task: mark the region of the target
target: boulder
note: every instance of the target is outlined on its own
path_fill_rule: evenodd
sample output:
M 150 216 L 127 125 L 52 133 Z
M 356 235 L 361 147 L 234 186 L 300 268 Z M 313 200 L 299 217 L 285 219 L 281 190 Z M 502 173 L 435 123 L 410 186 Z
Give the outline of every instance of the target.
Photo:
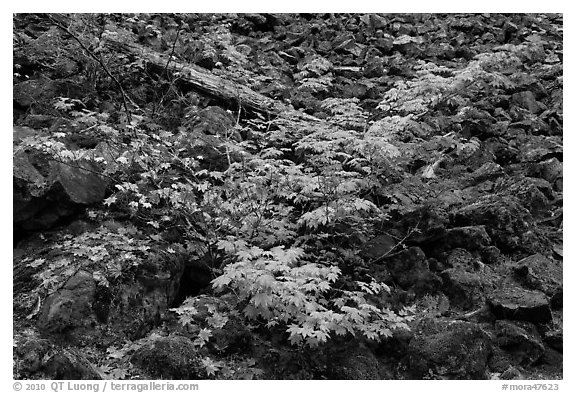
M 553 190 L 552 185 L 544 179 L 526 177 L 523 176 L 519 177 L 509 178 L 495 185 L 495 191 L 505 193 L 509 195 L 514 195 L 522 204 L 526 208 L 534 215 L 549 210 L 550 203 L 556 198 L 556 194 Z
M 386 265 L 390 273 L 393 280 L 405 289 L 412 288 L 418 294 L 430 292 L 434 292 L 441 284 L 440 278 L 430 271 L 425 254 L 419 247 L 411 247 L 391 256 L 385 260 Z
M 144 345 L 134 352 L 131 358 L 132 363 L 143 370 L 154 379 L 192 380 L 205 378 L 205 374 L 201 362 L 201 357 L 193 344 L 188 338 L 174 335 L 165 337 L 155 336 L 149 337 Z
M 13 99 L 19 106 L 32 109 L 32 113 L 35 114 L 44 112 L 49 114 L 54 111 L 52 104 L 55 97 L 65 97 L 79 100 L 85 98 L 87 93 L 85 88 L 79 84 L 67 79 L 53 80 L 47 77 L 42 77 L 37 79 L 32 79 L 17 83 L 13 87 Z
M 104 199 L 108 183 L 100 176 L 101 170 L 96 163 L 88 161 L 79 161 L 68 164 L 48 160 L 43 154 L 38 152 L 17 150 L 14 155 L 13 162 L 13 219 L 15 231 L 33 231 L 49 229 L 75 214 L 79 210 L 87 205 L 97 203 Z
M 513 366 L 509 366 L 505 371 L 500 374 L 499 379 L 504 380 L 522 380 L 526 379 L 526 378 L 521 371 L 517 368 Z
M 177 298 L 179 292 L 187 254 L 162 255 L 149 252 L 144 260 L 127 275 L 114 279 L 108 276 L 109 285 L 97 285 L 92 273 L 81 270 L 69 279 L 62 288 L 47 297 L 39 314 L 38 326 L 42 332 L 61 334 L 66 334 L 69 339 L 82 343 L 104 336 L 107 330 L 113 331 L 117 334 L 132 339 L 138 339 L 144 336 L 160 322 L 162 317 Z M 107 266 L 121 267 L 110 260 L 102 260 L 100 266 L 92 266 L 101 272 Z
M 540 336 L 536 328 L 532 323 L 520 321 L 497 320 L 495 324 L 495 330 L 497 338 L 497 342 L 499 346 L 512 356 L 515 362 L 524 367 L 531 365 L 540 359 L 544 352 L 544 345 Z
M 482 259 L 482 262 L 486 264 L 493 265 L 497 264 L 502 261 L 502 256 L 500 250 L 495 246 L 487 246 L 489 247 L 484 247 L 480 248 L 480 255 Z
M 236 121 L 232 114 L 219 106 L 209 106 L 198 111 L 193 110 L 187 115 L 188 119 L 184 121 L 184 126 L 190 131 L 194 130 L 207 135 L 215 135 L 223 137 L 229 136 L 230 137 L 237 134 L 233 129 L 235 125 Z
M 444 270 L 441 274 L 443 284 L 441 290 L 449 299 L 451 304 L 455 306 L 460 307 L 464 310 L 468 310 L 476 308 L 483 304 L 485 300 L 484 289 L 484 284 L 482 278 L 476 273 L 467 272 L 457 268 Z
M 554 330 L 548 331 L 544 334 L 544 342 L 552 348 L 560 352 L 563 352 L 563 328 L 559 328 Z
M 552 260 L 540 254 L 534 254 L 519 261 L 513 268 L 516 278 L 527 288 L 541 291 L 551 297 L 562 292 L 563 284 L 563 264 L 561 260 Z
M 493 314 L 499 319 L 507 319 L 534 322 L 535 323 L 546 323 L 552 320 L 552 315 L 549 301 L 545 294 L 541 291 L 529 290 L 517 287 L 497 289 L 488 295 L 488 303 Z
M 519 150 L 518 158 L 520 162 L 531 163 L 548 160 L 549 158 L 556 157 L 559 159 L 563 156 L 563 142 L 561 137 L 555 136 L 529 135 L 518 136 L 509 143 L 511 145 Z
M 76 349 L 62 349 L 46 361 L 45 371 L 50 377 L 46 379 L 71 380 L 101 380 L 103 378 L 96 366 L 89 361 Z
M 97 368 L 76 349 L 66 349 L 55 346 L 48 340 L 39 338 L 32 337 L 19 342 L 15 346 L 14 351 L 16 367 L 19 373 L 18 379 L 80 380 L 99 380 L 103 379 Z
M 413 378 L 421 379 L 432 374 L 448 379 L 488 379 L 488 363 L 493 350 L 493 344 L 489 335 L 478 324 L 460 321 L 454 321 L 444 318 L 438 319 L 426 318 L 419 322 L 415 330 L 415 335 L 408 346 L 408 361 L 411 373 Z
M 134 277 L 115 284 L 112 293 L 108 294 L 104 290 L 98 291 L 101 295 L 100 300 L 96 304 L 101 313 L 99 318 L 106 321 L 107 326 L 126 335 L 132 339 L 138 339 L 144 336 L 160 322 L 163 316 L 178 297 L 185 261 L 185 256 L 176 254 L 170 257 L 154 254 L 149 256 L 147 261 L 136 270 Z
M 327 360 L 328 358 L 326 375 L 329 379 L 346 380 L 378 380 L 383 378 L 380 374 L 379 362 L 373 352 L 363 344 L 353 340 L 347 344 L 332 348 L 328 353 Z
M 456 226 L 471 226 L 484 225 L 488 234 L 498 248 L 505 252 L 523 251 L 528 252 L 538 252 L 543 247 L 534 231 L 533 219 L 530 213 L 516 197 L 492 194 L 481 197 L 475 202 L 460 208 L 451 214 L 451 221 Z
M 485 226 L 481 225 L 471 226 L 452 228 L 447 230 L 445 235 L 437 242 L 442 248 L 448 250 L 456 248 L 461 248 L 469 251 L 473 251 L 483 247 L 489 246 L 492 242 L 486 230 Z
M 516 93 L 512 95 L 512 102 L 520 107 L 525 109 L 534 114 L 538 114 L 540 112 L 544 110 L 543 105 L 537 101 L 534 95 L 531 91 L 521 91 L 523 92 Z
M 470 176 L 470 178 L 467 184 L 469 186 L 476 185 L 485 181 L 490 180 L 494 180 L 505 175 L 504 169 L 498 164 L 493 162 L 487 162 L 473 172 Z
M 99 175 L 101 171 L 96 163 L 88 161 L 78 161 L 70 165 L 61 163 L 55 164 L 55 173 L 59 182 L 72 202 L 83 205 L 88 205 L 102 201 L 104 199 L 107 186 L 107 182 Z
M 370 240 L 364 244 L 360 252 L 362 257 L 373 259 L 381 257 L 391 252 L 397 245 L 398 241 L 391 236 L 384 234 L 385 235 L 380 235 Z
M 552 157 L 552 158 L 539 162 L 531 164 L 528 169 L 527 175 L 533 177 L 540 178 L 545 180 L 552 184 L 559 178 L 563 177 L 563 164 L 556 157 Z
M 38 326 L 41 331 L 52 333 L 60 333 L 71 328 L 90 326 L 94 320 L 92 312 L 92 305 L 94 301 L 94 295 L 96 291 L 96 283 L 91 273 L 81 270 L 67 280 L 62 288 L 47 297 L 43 305 L 38 322 Z

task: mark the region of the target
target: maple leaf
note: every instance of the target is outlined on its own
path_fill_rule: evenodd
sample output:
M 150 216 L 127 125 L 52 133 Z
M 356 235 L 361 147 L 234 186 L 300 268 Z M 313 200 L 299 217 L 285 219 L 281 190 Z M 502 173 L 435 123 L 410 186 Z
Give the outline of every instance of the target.
M 307 337 L 311 337 L 315 335 L 315 331 L 314 330 L 311 326 L 307 325 L 304 326 L 299 328 L 298 327 L 297 333 L 301 335 L 305 338 Z
M 207 357 L 203 359 L 201 359 L 201 361 L 203 366 L 208 376 L 215 375 L 217 371 L 219 371 L 221 367 L 221 365 L 214 362 L 211 358 Z
M 264 293 L 257 293 L 252 299 L 251 301 L 254 305 L 255 307 L 260 308 L 267 308 L 270 303 L 271 305 L 271 299 L 269 295 Z
M 217 290 L 221 290 L 230 283 L 232 279 L 227 275 L 222 275 L 212 280 L 212 284 L 213 288 Z
M 117 200 L 116 196 L 114 195 L 111 196 L 103 200 L 103 204 L 107 206 L 109 206 L 116 202 Z

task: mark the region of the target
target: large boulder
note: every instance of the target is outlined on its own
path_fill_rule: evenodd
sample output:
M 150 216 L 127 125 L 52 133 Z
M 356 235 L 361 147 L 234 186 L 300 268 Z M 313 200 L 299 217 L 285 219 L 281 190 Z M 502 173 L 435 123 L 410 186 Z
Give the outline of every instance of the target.
M 104 321 L 106 325 L 134 339 L 141 338 L 161 322 L 162 318 L 177 298 L 180 290 L 181 281 L 184 270 L 185 254 L 168 257 L 152 253 L 144 263 L 136 270 L 134 277 L 115 284 L 113 288 L 109 289 L 102 288 L 100 299 L 96 304 L 100 311 L 100 320 Z
M 539 162 L 531 164 L 528 169 L 527 175 L 532 177 L 539 178 L 543 179 L 547 181 L 551 184 L 555 183 L 557 179 L 563 177 L 563 164 L 556 157 L 552 157 L 552 158 Z
M 18 146 L 13 157 L 13 216 L 14 228 L 16 232 L 22 231 L 26 232 L 49 229 L 69 218 L 86 206 L 99 202 L 104 199 L 108 183 L 101 175 L 101 168 L 94 162 L 84 160 L 67 163 L 52 161 L 47 155 L 32 149 L 23 150 Z M 14 137 L 21 140 L 31 136 L 29 130 L 15 130 Z
M 537 114 L 541 112 L 545 109 L 544 105 L 537 101 L 532 91 L 522 91 L 512 95 L 512 102 L 522 108 L 525 109 L 534 114 Z
M 550 259 L 540 254 L 535 254 L 518 261 L 513 268 L 517 279 L 527 288 L 541 291 L 551 297 L 562 293 L 563 283 L 563 265 L 562 261 Z
M 162 318 L 178 298 L 181 287 L 185 261 L 190 255 L 186 253 L 178 253 L 167 255 L 160 254 L 154 251 L 147 251 L 145 259 L 137 260 L 136 267 L 131 267 L 130 274 L 114 275 L 124 268 L 115 258 L 119 258 L 118 252 L 108 249 L 109 255 L 101 260 L 84 263 L 84 267 L 65 282 L 62 287 L 47 297 L 39 314 L 37 323 L 41 332 L 63 335 L 82 344 L 105 336 L 108 330 L 116 332 L 120 336 L 132 339 L 138 339 L 144 336 L 161 322 Z M 108 236 L 113 242 L 118 240 L 102 230 L 95 233 L 91 238 L 97 239 Z M 62 258 L 62 252 L 57 253 L 54 251 L 45 258 Z M 140 249 L 152 248 L 144 245 Z M 90 243 L 85 248 L 90 249 Z
M 38 327 L 43 331 L 51 333 L 60 333 L 71 328 L 84 327 L 90 326 L 94 321 L 92 310 L 92 306 L 96 289 L 96 283 L 91 273 L 81 270 L 67 280 L 62 288 L 47 297 L 43 305 L 38 322 Z
M 103 379 L 101 374 L 96 367 L 82 354 L 76 349 L 66 349 L 55 346 L 49 340 L 35 337 L 28 337 L 16 343 L 14 350 L 16 369 L 18 373 L 14 378 L 21 379 L 82 380 L 98 380 Z
M 396 254 L 392 255 L 384 261 L 390 273 L 393 280 L 405 289 L 411 288 L 417 293 L 422 293 L 433 292 L 440 286 L 441 282 L 440 278 L 429 270 L 428 262 L 424 253 L 419 247 L 411 247 Z
M 328 352 L 327 370 L 326 375 L 329 379 L 348 380 L 377 380 L 382 379 L 378 359 L 368 347 L 355 340 L 351 340 L 348 344 L 342 345 L 332 348 Z
M 437 241 L 438 246 L 434 248 L 436 252 L 443 250 L 448 250 L 456 248 L 461 248 L 469 251 L 473 251 L 483 247 L 489 246 L 492 242 L 488 234 L 484 225 L 477 225 L 475 226 L 467 226 L 448 229 L 443 237 Z
M 485 285 L 482 278 L 476 273 L 464 271 L 458 268 L 446 269 L 440 274 L 443 281 L 442 291 L 449 299 L 451 304 L 455 306 L 460 307 L 464 310 L 476 308 L 485 302 L 485 297 L 484 293 Z
M 560 328 L 546 332 L 543 338 L 545 343 L 549 345 L 552 348 L 560 352 L 563 352 L 563 330 L 560 326 Z
M 495 191 L 505 193 L 508 195 L 513 195 L 521 202 L 524 207 L 530 211 L 533 216 L 543 212 L 548 212 L 550 204 L 558 197 L 549 182 L 543 179 L 520 176 L 516 177 L 511 177 L 500 182 L 495 187 Z
M 528 252 L 538 252 L 542 247 L 532 223 L 533 219 L 530 213 L 517 198 L 511 196 L 497 195 L 482 196 L 475 202 L 460 208 L 451 214 L 451 220 L 455 226 L 471 226 L 484 225 L 488 234 L 498 248 L 505 252 L 523 251 Z
M 522 366 L 528 366 L 534 364 L 544 353 L 544 345 L 540 336 L 535 326 L 528 322 L 516 321 L 498 320 L 495 324 L 495 328 L 498 345 L 508 353 L 516 363 Z
M 488 295 L 488 303 L 493 313 L 497 319 L 507 319 L 534 322 L 535 323 L 546 323 L 552 321 L 552 314 L 548 297 L 543 292 L 534 290 L 528 290 L 517 287 L 508 287 L 495 290 Z
M 83 205 L 90 205 L 104 200 L 107 183 L 99 174 L 101 170 L 96 163 L 89 161 L 78 161 L 72 164 L 57 163 L 54 168 L 54 174 L 68 196 L 73 203 Z
M 424 318 L 414 330 L 415 335 L 409 344 L 408 353 L 408 361 L 412 377 L 420 379 L 431 375 L 449 379 L 488 379 L 488 363 L 493 350 L 493 344 L 488 333 L 478 324 L 460 321 L 454 321 L 447 319 L 440 319 Z

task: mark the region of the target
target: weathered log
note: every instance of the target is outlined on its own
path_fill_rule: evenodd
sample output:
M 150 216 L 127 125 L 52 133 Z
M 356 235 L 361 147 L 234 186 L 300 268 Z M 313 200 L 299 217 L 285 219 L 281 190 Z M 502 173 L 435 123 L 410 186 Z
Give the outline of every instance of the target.
M 134 56 L 159 69 L 178 74 L 181 79 L 197 90 L 227 102 L 233 102 L 241 107 L 265 114 L 272 117 L 285 116 L 292 118 L 309 121 L 319 121 L 319 119 L 299 111 L 254 91 L 238 83 L 216 76 L 209 71 L 193 64 L 184 63 L 172 57 L 169 62 L 169 55 L 156 52 L 139 44 L 123 42 L 108 38 L 106 44 L 108 48 Z
M 162 54 L 139 44 L 126 42 L 108 36 L 104 44 L 112 50 L 131 55 L 143 60 L 154 67 L 171 72 L 178 72 L 182 80 L 194 89 L 224 101 L 236 103 L 240 107 L 264 114 L 271 118 L 278 117 L 287 118 L 294 120 L 318 122 L 318 118 L 296 110 L 250 89 L 238 83 L 214 75 L 210 71 L 196 65 L 182 62 L 167 54 Z M 69 16 L 65 14 L 39 14 L 39 18 L 45 18 L 61 27 L 69 25 L 71 21 Z

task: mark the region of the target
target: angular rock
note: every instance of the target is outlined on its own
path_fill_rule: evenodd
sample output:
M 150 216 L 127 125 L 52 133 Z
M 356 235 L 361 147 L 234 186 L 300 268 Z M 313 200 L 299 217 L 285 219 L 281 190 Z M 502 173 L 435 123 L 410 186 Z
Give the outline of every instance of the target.
M 493 346 L 490 336 L 477 324 L 460 321 L 454 321 L 447 319 L 438 319 L 426 318 L 419 323 L 415 330 L 415 335 L 408 346 L 408 361 L 412 377 L 420 379 L 427 375 L 430 371 L 449 379 L 488 379 L 488 363 L 493 350 Z
M 461 248 L 456 248 L 440 255 L 441 260 L 445 260 L 445 265 L 449 268 L 458 268 L 459 270 L 471 272 L 477 272 L 479 258 L 474 256 L 470 252 L 465 249 Z
M 561 328 L 551 331 L 547 331 L 544 336 L 544 342 L 552 348 L 560 352 L 563 352 L 563 330 Z
M 456 248 L 460 248 L 473 251 L 483 247 L 488 246 L 492 243 L 491 239 L 486 230 L 485 226 L 481 225 L 471 226 L 452 228 L 447 230 L 445 235 L 437 242 L 442 245 L 442 248 L 447 250 Z
M 550 302 L 551 304 L 552 309 L 556 310 L 558 309 L 562 309 L 563 307 L 563 288 L 559 288 L 553 295 Z
M 529 111 L 534 114 L 541 112 L 545 108 L 542 108 L 542 104 L 537 101 L 534 95 L 531 91 L 525 91 L 517 93 L 512 95 L 512 102 L 521 107 Z
M 146 335 L 161 320 L 162 316 L 176 300 L 179 291 L 185 263 L 184 257 L 177 254 L 173 257 L 168 258 L 155 255 L 150 257 L 146 264 L 141 265 L 133 278 L 124 281 L 115 285 L 113 295 L 103 292 L 101 300 L 96 305 L 101 312 L 101 319 L 105 319 L 108 326 L 134 339 L 138 339 Z
M 499 164 L 492 162 L 487 162 L 479 168 L 472 173 L 468 185 L 475 185 L 483 182 L 489 180 L 494 180 L 500 177 L 505 175 L 503 168 Z
M 484 247 L 480 248 L 480 253 L 483 263 L 493 265 L 491 264 L 496 264 L 500 262 L 502 258 L 500 250 L 495 246 L 487 246 L 489 247 Z
M 99 380 L 103 379 L 97 368 L 89 361 L 76 349 L 63 349 L 55 354 L 49 359 L 46 361 L 45 372 L 51 377 L 47 379 L 68 380 Z
M 352 341 L 346 345 L 342 345 L 332 349 L 329 353 L 326 376 L 330 379 L 345 380 L 375 380 L 382 379 L 379 368 L 379 363 L 378 359 L 371 350 L 361 343 L 356 341 Z
M 225 136 L 229 134 L 232 136 L 232 130 L 235 125 L 235 120 L 233 116 L 224 109 L 218 106 L 209 106 L 197 112 L 192 112 L 188 115 L 189 119 L 184 122 L 184 126 L 188 129 L 197 131 L 207 135 L 212 135 Z
M 380 235 L 370 240 L 363 245 L 361 252 L 362 257 L 373 259 L 381 257 L 391 252 L 398 243 L 399 242 L 389 235 L 383 234 L 385 235 Z
M 554 183 L 557 179 L 563 177 L 563 164 L 556 157 L 552 157 L 552 158 L 536 163 L 530 165 L 528 169 L 527 175 L 533 177 L 544 179 L 550 183 Z
M 20 373 L 19 377 L 25 379 L 78 380 L 98 380 L 103 379 L 96 367 L 75 349 L 66 349 L 55 347 L 48 339 L 30 338 L 25 341 L 17 344 L 14 349 L 16 365 Z
M 47 297 L 43 305 L 38 322 L 38 326 L 42 331 L 52 333 L 60 333 L 69 328 L 82 327 L 90 326 L 94 320 L 92 310 L 92 306 L 96 289 L 96 284 L 92 274 L 85 271 L 79 271 L 68 280 L 64 286 L 55 293 Z
M 532 163 L 546 160 L 553 157 L 561 158 L 563 154 L 563 143 L 561 137 L 553 136 L 529 135 L 524 136 L 518 136 L 509 143 L 520 151 L 518 157 L 520 162 L 530 162 Z
M 394 281 L 398 283 L 404 289 L 412 288 L 416 292 L 420 294 L 423 293 L 432 292 L 440 286 L 441 282 L 440 278 L 430 271 L 425 254 L 419 247 L 411 247 L 390 257 L 385 262 Z
M 13 144 L 15 145 L 19 144 L 22 140 L 26 138 L 35 136 L 39 134 L 39 132 L 29 127 L 13 126 Z
M 155 379 L 172 379 L 176 380 L 183 379 L 203 379 L 205 376 L 201 362 L 201 357 L 193 344 L 188 338 L 180 336 L 169 336 L 167 337 L 152 337 L 148 339 L 146 343 L 133 354 L 131 358 L 132 363 L 139 367 Z
M 53 351 L 53 346 L 48 339 L 32 338 L 25 341 L 16 343 L 14 349 L 15 359 L 17 367 L 22 374 L 21 377 L 28 377 L 40 371 L 44 366 L 45 359 L 49 353 Z
M 487 151 L 493 154 L 496 163 L 503 165 L 507 165 L 518 162 L 519 150 L 510 145 L 504 138 L 492 137 L 484 141 L 484 145 Z
M 557 292 L 562 292 L 563 282 L 563 264 L 561 260 L 551 260 L 540 254 L 534 254 L 519 261 L 513 268 L 517 278 L 522 284 L 528 288 L 538 290 L 543 292 L 552 298 Z
M 532 252 L 538 252 L 542 246 L 538 240 L 534 232 L 533 219 L 529 211 L 523 207 L 519 200 L 513 196 L 493 195 L 487 195 L 479 198 L 475 203 L 462 207 L 451 214 L 451 220 L 455 226 L 465 226 L 484 225 L 488 234 L 498 248 L 505 252 L 523 251 Z
M 516 287 L 511 287 L 497 290 L 488 295 L 488 303 L 493 314 L 499 319 L 507 319 L 525 321 L 537 323 L 546 323 L 552 320 L 552 315 L 549 301 L 545 294 L 540 291 L 528 290 Z
M 34 151 L 27 151 L 17 150 L 14 155 L 13 170 L 13 206 L 14 214 L 13 219 L 15 232 L 23 231 L 23 232 L 49 229 L 71 216 L 84 206 L 99 202 L 104 198 L 108 183 L 100 176 L 101 170 L 94 162 L 80 161 L 68 164 L 48 161 L 44 154 Z
M 447 269 L 440 274 L 443 281 L 442 292 L 449 298 L 452 305 L 460 307 L 464 310 L 468 310 L 476 308 L 485 302 L 484 285 L 483 281 L 478 274 L 468 272 L 452 268 L 454 269 Z
M 497 183 L 495 187 L 496 192 L 505 192 L 506 194 L 513 195 L 521 201 L 522 205 L 534 214 L 548 210 L 551 202 L 556 197 L 554 192 L 550 183 L 543 179 L 524 177 L 513 177 Z
M 522 380 L 526 379 L 522 372 L 517 369 L 517 368 L 513 366 L 509 366 L 505 371 L 500 374 L 500 379 L 503 380 Z
M 31 128 L 36 130 L 41 129 L 47 129 L 51 127 L 54 122 L 58 117 L 48 115 L 36 114 L 28 114 L 23 120 L 23 124 Z
M 516 321 L 498 320 L 495 324 L 495 328 L 498 345 L 512 356 L 513 359 L 522 366 L 529 366 L 539 360 L 544 353 L 544 345 L 540 336 L 535 326 L 528 322 Z
M 71 165 L 58 163 L 56 171 L 59 182 L 63 187 L 72 202 L 83 205 L 87 205 L 99 202 L 104 199 L 107 186 L 107 183 L 99 174 L 101 170 L 94 162 L 86 161 L 78 161 Z

